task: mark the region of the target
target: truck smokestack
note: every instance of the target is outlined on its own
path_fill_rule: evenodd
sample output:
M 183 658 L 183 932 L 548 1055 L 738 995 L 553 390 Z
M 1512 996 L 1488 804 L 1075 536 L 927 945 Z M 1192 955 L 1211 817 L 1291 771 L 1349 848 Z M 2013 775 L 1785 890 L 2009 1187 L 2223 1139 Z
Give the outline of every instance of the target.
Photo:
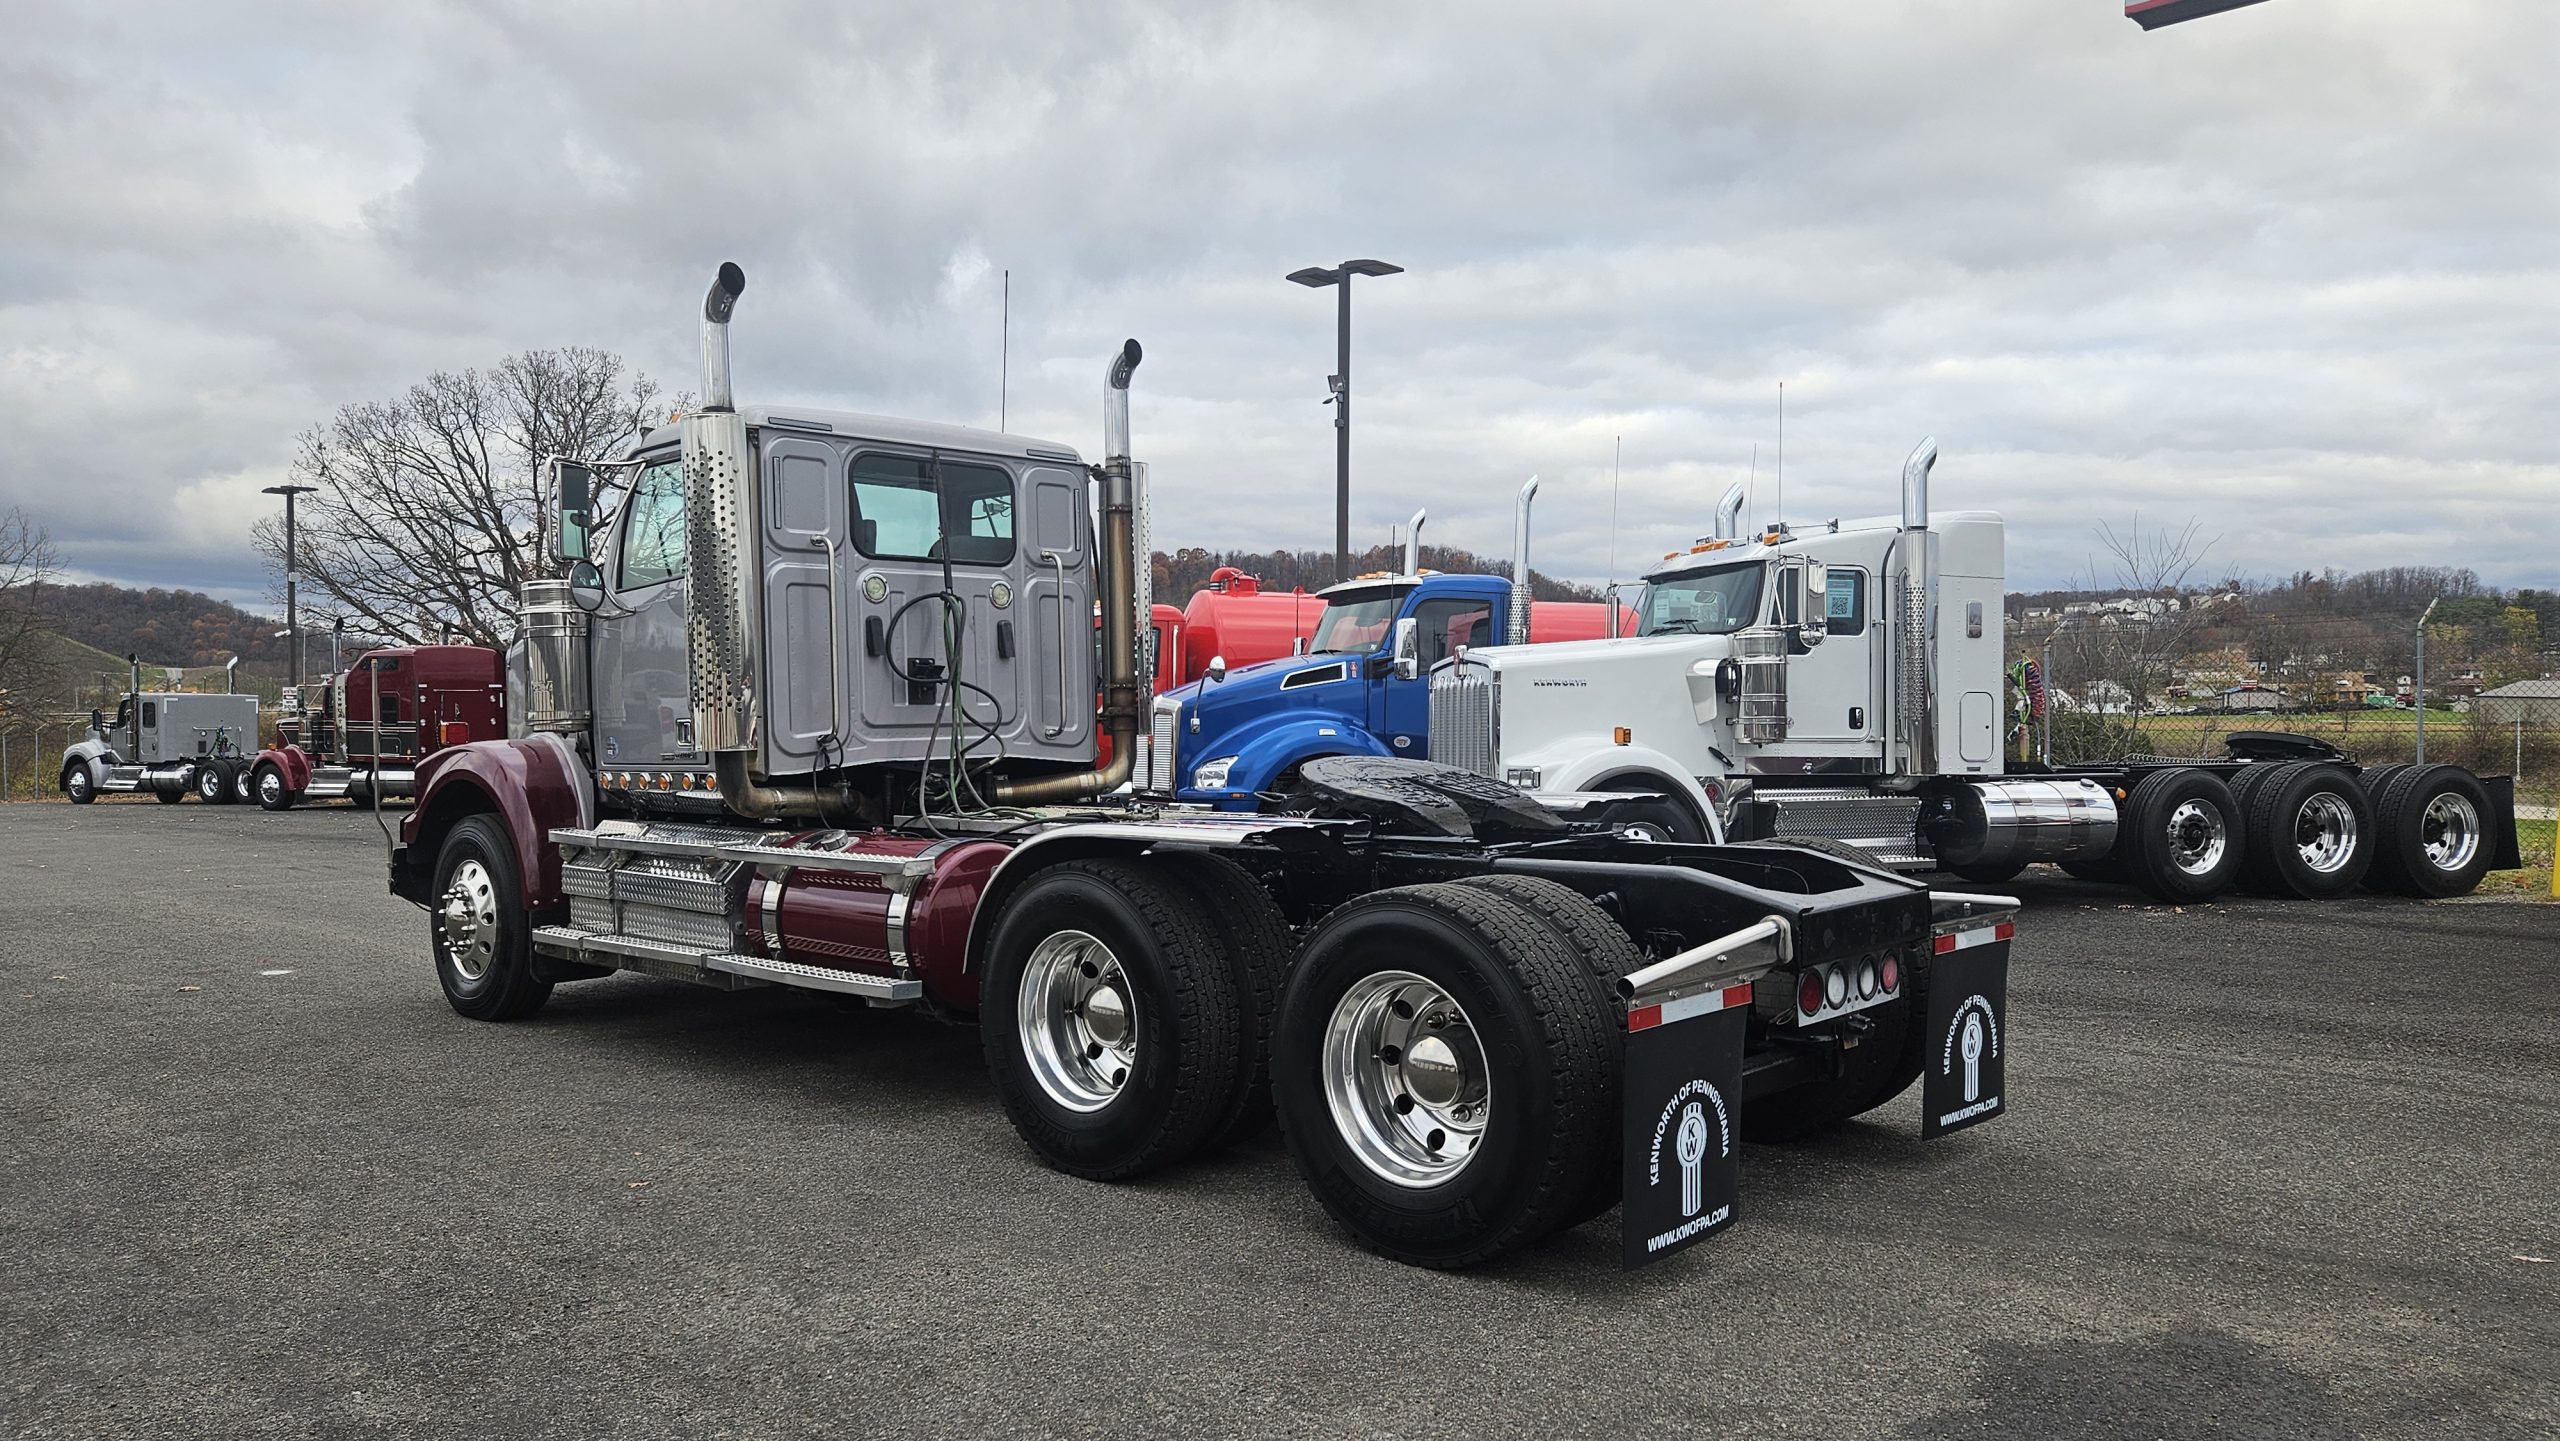
M 1939 450 L 1933 437 L 1925 439 L 1910 453 L 1903 471 L 1903 519 L 1894 547 L 1896 554 L 1892 624 L 1893 648 L 1891 671 L 1894 690 L 1894 727 L 1904 774 L 1927 775 L 1935 772 L 1938 733 L 1932 654 L 1937 605 L 1935 558 L 1937 539 L 1928 529 L 1927 483 Z
M 687 592 L 690 698 L 698 745 L 711 754 L 716 785 L 725 808 L 745 820 L 819 815 L 815 789 L 786 794 L 767 784 L 760 773 L 761 715 L 757 690 L 762 648 L 761 577 L 757 557 L 760 499 L 745 423 L 735 412 L 728 360 L 727 324 L 747 282 L 740 266 L 724 262 L 704 299 L 702 332 L 703 398 L 680 422 L 687 542 L 692 572 Z
M 1406 537 L 1403 572 L 1407 577 L 1420 575 L 1419 558 L 1419 535 L 1427 517 L 1427 508 L 1417 510 L 1410 520 Z
M 736 302 L 745 289 L 746 281 L 742 268 L 732 262 L 723 262 L 705 298 L 701 339 L 702 367 L 702 411 L 726 414 L 734 409 L 728 350 L 728 324 Z
M 1938 454 L 1937 442 L 1930 436 L 1924 439 L 1907 458 L 1902 477 L 1903 499 L 1902 527 L 1911 530 L 1925 530 L 1929 527 L 1928 480 Z
M 1529 634 L 1530 608 L 1532 601 L 1529 555 L 1531 540 L 1531 509 L 1539 484 L 1539 476 L 1533 475 L 1521 486 L 1516 502 L 1509 613 L 1505 639 L 1508 644 L 1525 644 Z
M 995 783 L 990 798 L 998 805 L 1039 804 L 1108 794 L 1132 776 L 1142 718 L 1138 672 L 1138 636 L 1149 623 L 1152 602 L 1147 537 L 1146 467 L 1131 457 L 1128 389 L 1144 351 L 1135 338 L 1127 340 L 1107 368 L 1104 404 L 1104 461 L 1095 472 L 1102 489 L 1097 581 L 1101 594 L 1102 665 L 1100 723 L 1113 745 L 1109 764 L 1086 771 Z
M 1735 482 L 1728 489 L 1716 507 L 1713 535 L 1717 539 L 1730 539 L 1738 537 L 1740 530 L 1740 516 L 1746 502 L 1747 488 L 1742 482 Z
M 236 672 L 241 659 L 235 655 L 226 662 L 226 694 L 237 694 L 236 677 Z

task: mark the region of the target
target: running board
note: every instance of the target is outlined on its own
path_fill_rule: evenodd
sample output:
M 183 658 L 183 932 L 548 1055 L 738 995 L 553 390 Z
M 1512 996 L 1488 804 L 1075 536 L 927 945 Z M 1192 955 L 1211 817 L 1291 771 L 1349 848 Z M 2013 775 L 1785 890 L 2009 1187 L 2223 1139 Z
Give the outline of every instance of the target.
M 920 979 L 901 979 L 740 954 L 717 954 L 706 957 L 704 964 L 711 969 L 754 980 L 856 996 L 877 1002 L 902 1003 L 921 999 L 923 990 Z

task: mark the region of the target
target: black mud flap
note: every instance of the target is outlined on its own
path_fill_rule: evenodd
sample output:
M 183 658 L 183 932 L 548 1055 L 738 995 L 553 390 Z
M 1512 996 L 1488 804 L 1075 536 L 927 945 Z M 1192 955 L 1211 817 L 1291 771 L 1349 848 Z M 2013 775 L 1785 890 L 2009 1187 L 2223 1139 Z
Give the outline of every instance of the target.
M 2005 1115 L 2006 981 L 2014 921 L 1986 917 L 1938 924 L 1933 939 L 1935 949 L 1928 980 L 1929 1049 L 1922 1074 L 1922 1137 L 1927 1140 Z
M 1623 1087 L 1622 1249 L 1624 1266 L 1631 1269 L 1662 1259 L 1732 1224 L 1739 1182 L 1739 1101 L 1751 986 L 1745 983 L 1629 1011 Z

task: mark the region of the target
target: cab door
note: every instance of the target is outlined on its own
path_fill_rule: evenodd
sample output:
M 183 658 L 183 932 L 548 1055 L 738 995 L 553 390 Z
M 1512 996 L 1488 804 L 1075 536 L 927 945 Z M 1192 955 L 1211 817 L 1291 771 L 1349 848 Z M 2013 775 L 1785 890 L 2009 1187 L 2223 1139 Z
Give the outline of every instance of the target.
M 1412 604 L 1406 614 L 1417 622 L 1419 656 L 1416 676 L 1408 681 L 1396 675 L 1392 661 L 1392 644 L 1381 652 L 1382 675 L 1373 665 L 1371 729 L 1395 756 L 1428 759 L 1428 705 L 1431 669 L 1461 646 L 1477 647 L 1498 642 L 1496 597 L 1490 592 L 1451 594 L 1443 592 Z
M 1862 743 L 1880 739 L 1883 720 L 1878 714 L 1881 617 L 1872 570 L 1836 560 L 1827 569 L 1824 612 L 1825 632 L 1821 643 L 1790 659 L 1788 672 L 1789 742 Z

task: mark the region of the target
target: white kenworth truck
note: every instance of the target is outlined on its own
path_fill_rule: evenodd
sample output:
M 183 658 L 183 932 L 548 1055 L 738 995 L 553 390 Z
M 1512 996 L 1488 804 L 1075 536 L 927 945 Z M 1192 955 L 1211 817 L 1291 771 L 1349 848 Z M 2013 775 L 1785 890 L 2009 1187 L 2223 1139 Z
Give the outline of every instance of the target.
M 1138 749 L 1147 595 L 1145 469 L 1130 458 L 1127 399 L 1136 343 L 1110 363 L 1101 465 L 1042 440 L 826 410 L 737 408 L 731 397 L 727 326 L 746 277 L 725 265 L 703 304 L 703 403 L 614 464 L 563 468 L 557 531 L 569 580 L 530 597 L 517 665 L 523 735 L 455 746 L 426 759 L 390 860 L 391 889 L 425 908 L 436 977 L 455 1011 L 492 1022 L 527 1016 L 559 985 L 630 970 L 722 989 L 778 985 L 977 1023 L 999 1096 L 1024 1142 L 1051 1166 L 1098 1181 L 1128 1178 L 1228 1144 L 1278 1116 L 1297 1166 L 1325 1209 L 1369 1247 L 1430 1267 L 1478 1263 L 1622 1205 L 1622 1251 L 1636 1265 L 1712 1235 L 1735 1217 L 1739 1137 L 1828 1127 L 1919 1087 L 1925 1136 L 2003 1115 L 2010 899 L 1943 892 L 1816 847 L 1674 845 L 1630 839 L 1467 772 L 1381 757 L 1339 758 L 1307 767 L 1304 814 L 1243 816 L 1116 797 Z M 1111 762 L 1095 766 L 1096 726 L 1113 740 Z
M 208 803 L 231 803 L 248 797 L 244 780 L 259 749 L 259 704 L 256 696 L 233 693 L 142 692 L 139 658 L 129 657 L 131 685 L 112 721 L 93 711 L 84 737 L 63 750 L 58 772 L 59 788 L 73 804 L 92 804 L 100 795 L 148 793 L 164 804 L 177 804 L 193 793 Z M 236 674 L 237 659 L 226 669 L 226 677 Z
M 2511 777 L 2479 777 L 2452 765 L 2359 767 L 2327 742 L 2273 732 L 2237 733 L 2219 758 L 2134 757 L 2113 764 L 2062 766 L 2006 761 L 2003 522 L 1987 511 L 1931 515 L 1927 485 L 1938 451 L 1928 440 L 1905 463 L 1901 515 L 1739 535 L 1737 488 L 1719 509 L 1717 534 L 1669 557 L 1647 576 L 1633 635 L 1601 641 L 1467 650 L 1435 668 L 1429 723 L 1433 759 L 1532 791 L 1652 790 L 1678 803 L 1673 834 L 1692 839 L 1844 842 L 1896 870 L 1942 869 L 1990 885 L 2047 860 L 2085 878 L 2127 880 L 2164 902 L 2200 901 L 2237 886 L 2312 899 L 2372 888 L 2434 898 L 2470 892 L 2490 869 L 2518 866 Z

